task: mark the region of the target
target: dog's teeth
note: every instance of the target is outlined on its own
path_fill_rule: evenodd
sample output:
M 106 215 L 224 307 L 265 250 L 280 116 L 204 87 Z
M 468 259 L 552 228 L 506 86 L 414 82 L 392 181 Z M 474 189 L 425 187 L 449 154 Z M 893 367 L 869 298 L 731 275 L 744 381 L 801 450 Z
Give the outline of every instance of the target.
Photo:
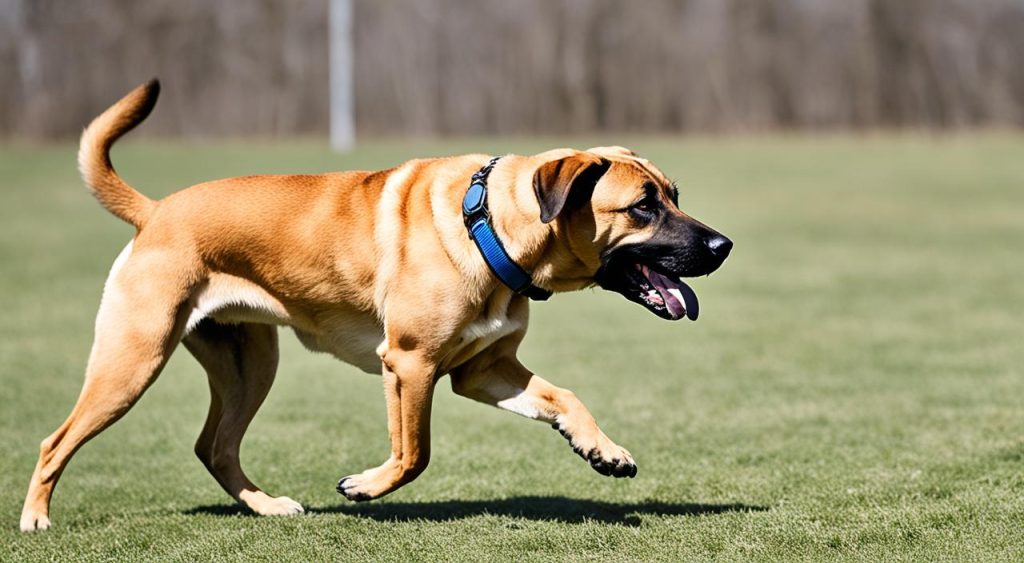
M 650 289 L 647 293 L 642 296 L 644 300 L 652 304 L 661 305 L 665 304 L 661 296 L 658 291 L 654 289 Z

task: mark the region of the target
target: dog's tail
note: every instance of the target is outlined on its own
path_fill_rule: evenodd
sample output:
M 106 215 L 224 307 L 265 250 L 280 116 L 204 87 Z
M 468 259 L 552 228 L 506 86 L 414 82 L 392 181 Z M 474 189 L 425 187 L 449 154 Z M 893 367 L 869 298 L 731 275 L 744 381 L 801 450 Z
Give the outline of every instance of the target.
M 85 183 L 103 206 L 117 217 L 141 229 L 148 219 L 156 205 L 154 201 L 143 195 L 124 182 L 114 169 L 108 152 L 115 141 L 143 121 L 154 107 L 160 90 L 159 82 L 154 79 L 133 90 L 93 120 L 82 134 L 78 156 L 79 169 Z

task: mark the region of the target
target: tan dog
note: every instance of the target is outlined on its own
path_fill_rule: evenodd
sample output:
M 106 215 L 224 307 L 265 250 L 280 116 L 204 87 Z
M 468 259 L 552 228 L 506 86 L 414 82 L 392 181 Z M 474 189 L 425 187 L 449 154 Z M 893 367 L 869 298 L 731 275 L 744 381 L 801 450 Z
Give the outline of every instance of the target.
M 522 365 L 515 354 L 528 326 L 528 300 L 497 280 L 465 229 L 461 207 L 471 176 L 489 161 L 484 155 L 415 160 L 386 171 L 233 178 L 203 183 L 154 202 L 127 185 L 113 170 L 108 156 L 112 143 L 143 120 L 154 106 L 159 88 L 155 81 L 137 88 L 93 121 L 83 134 L 78 161 L 85 181 L 105 208 L 137 228 L 137 234 L 115 261 L 104 289 L 83 390 L 69 418 L 43 443 L 21 516 L 21 530 L 47 529 L 49 501 L 58 479 L 75 450 L 126 413 L 157 376 L 180 341 L 208 372 L 212 398 L 208 417 L 194 449 L 199 458 L 226 491 L 258 515 L 300 514 L 302 505 L 287 497 L 272 497 L 254 485 L 239 465 L 239 444 L 248 425 L 273 384 L 278 356 L 276 324 L 291 326 L 304 345 L 383 376 L 392 454 L 381 466 L 341 479 L 337 490 L 351 500 L 376 499 L 411 481 L 427 466 L 430 449 L 429 422 L 433 389 L 439 378 L 449 373 L 454 392 L 555 426 L 599 473 L 620 477 L 636 475 L 633 457 L 600 430 L 591 414 L 571 392 L 549 384 Z M 709 274 L 723 262 L 731 246 L 729 240 L 677 210 L 675 187 L 651 163 L 622 148 L 558 149 L 534 156 L 503 156 L 488 177 L 490 220 L 509 257 L 531 274 L 534 285 L 557 293 L 596 285 L 620 292 L 666 318 L 696 317 L 696 297 L 678 277 Z

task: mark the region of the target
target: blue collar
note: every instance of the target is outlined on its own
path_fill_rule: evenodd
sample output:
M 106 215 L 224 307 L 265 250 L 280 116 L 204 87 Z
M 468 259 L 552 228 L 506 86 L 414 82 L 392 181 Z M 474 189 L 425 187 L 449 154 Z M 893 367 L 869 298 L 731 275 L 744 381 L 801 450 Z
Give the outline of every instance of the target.
M 462 201 L 462 214 L 469 236 L 473 240 L 490 269 L 499 280 L 518 294 L 540 301 L 547 300 L 553 293 L 532 284 L 532 276 L 514 262 L 505 250 L 492 225 L 487 200 L 487 179 L 495 164 L 501 157 L 493 157 L 484 167 L 473 174 L 471 183 Z

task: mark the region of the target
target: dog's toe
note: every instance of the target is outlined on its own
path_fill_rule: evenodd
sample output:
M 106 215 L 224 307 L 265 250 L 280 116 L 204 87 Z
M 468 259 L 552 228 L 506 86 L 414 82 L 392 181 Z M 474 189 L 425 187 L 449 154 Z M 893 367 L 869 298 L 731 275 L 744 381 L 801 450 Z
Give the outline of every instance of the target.
M 637 466 L 633 463 L 623 462 L 616 465 L 612 468 L 612 474 L 618 478 L 626 478 L 624 477 L 632 478 L 636 476 L 637 472 Z
M 304 509 L 301 504 L 288 497 L 279 497 L 273 500 L 275 501 L 261 514 L 279 516 L 300 514 L 304 513 Z
M 596 471 L 601 474 L 607 476 L 612 474 L 612 466 L 600 459 L 597 459 L 590 462 L 591 467 Z
M 274 497 L 264 496 L 257 499 L 248 499 L 247 506 L 256 513 L 262 516 L 284 516 L 295 515 L 304 513 L 304 509 L 300 503 L 286 496 Z
M 47 515 L 33 515 L 35 514 L 22 516 L 20 523 L 20 530 L 23 532 L 30 532 L 50 529 L 51 523 Z
M 602 475 L 620 478 L 627 477 L 631 478 L 636 476 L 637 472 L 637 466 L 629 454 L 625 450 L 621 450 L 617 456 L 609 458 L 608 456 L 602 455 L 601 451 L 595 448 L 584 455 L 583 456 L 590 464 L 593 469 Z
M 357 484 L 353 479 L 353 475 L 340 479 L 336 487 L 337 492 L 341 494 L 351 501 L 358 502 L 370 500 L 374 497 L 359 490 Z

